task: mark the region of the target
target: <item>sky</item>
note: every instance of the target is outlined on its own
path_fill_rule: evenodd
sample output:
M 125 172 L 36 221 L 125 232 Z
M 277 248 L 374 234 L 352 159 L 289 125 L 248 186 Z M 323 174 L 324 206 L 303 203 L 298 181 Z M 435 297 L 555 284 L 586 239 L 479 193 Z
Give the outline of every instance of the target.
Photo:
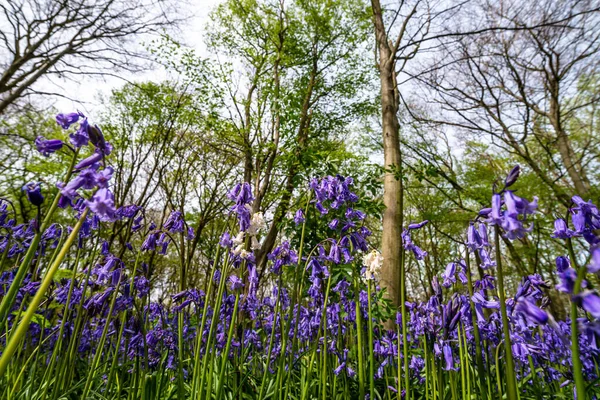
M 46 81 L 40 85 L 45 89 L 51 89 L 57 93 L 62 93 L 65 97 L 58 97 L 50 100 L 48 106 L 53 105 L 59 112 L 70 112 L 74 110 L 80 110 L 91 117 L 100 109 L 102 96 L 107 97 L 113 89 L 121 87 L 128 81 L 159 81 L 165 78 L 164 70 L 154 69 L 140 75 L 124 74 L 122 79 L 114 77 L 108 77 L 101 79 L 84 79 L 78 82 L 55 79 L 51 82 Z M 181 27 L 181 31 L 176 35 L 176 39 L 180 41 L 187 46 L 195 49 L 198 55 L 202 57 L 209 55 L 203 39 L 203 33 L 210 11 L 224 0 L 186 0 L 180 12 L 189 13 L 190 17 L 186 24 Z

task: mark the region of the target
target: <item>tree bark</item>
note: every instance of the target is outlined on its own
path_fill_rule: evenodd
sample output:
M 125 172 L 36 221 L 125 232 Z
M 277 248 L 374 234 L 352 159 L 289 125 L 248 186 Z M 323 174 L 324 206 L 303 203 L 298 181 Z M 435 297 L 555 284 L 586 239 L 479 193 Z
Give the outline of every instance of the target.
M 395 55 L 389 42 L 384 24 L 380 1 L 372 0 L 373 15 L 378 53 L 378 68 L 380 77 L 384 159 L 386 171 L 384 178 L 384 203 L 385 209 L 383 217 L 382 246 L 383 265 L 381 272 L 381 286 L 385 288 L 387 297 L 396 305 L 400 305 L 400 281 L 402 274 L 401 255 L 402 249 L 401 232 L 403 221 L 402 181 L 398 173 L 402 165 L 399 136 L 398 105 L 397 88 L 395 80 Z

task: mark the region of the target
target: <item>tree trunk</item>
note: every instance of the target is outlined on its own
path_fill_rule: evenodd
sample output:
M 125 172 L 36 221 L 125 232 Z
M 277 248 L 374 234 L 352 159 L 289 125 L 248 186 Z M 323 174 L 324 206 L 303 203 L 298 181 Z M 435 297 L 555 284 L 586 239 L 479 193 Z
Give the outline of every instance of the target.
M 550 95 L 550 106 L 549 119 L 555 131 L 557 141 L 557 145 L 559 153 L 564 165 L 578 195 L 582 196 L 586 201 L 590 190 L 590 183 L 584 168 L 582 168 L 580 161 L 576 158 L 567 134 L 563 128 L 559 91 L 559 82 L 555 79 L 551 79 L 548 84 Z
M 397 90 L 395 79 L 395 57 L 388 41 L 381 8 L 379 0 L 372 0 L 373 16 L 377 45 L 379 54 L 378 67 L 380 76 L 384 158 L 386 172 L 384 178 L 384 201 L 385 209 L 383 217 L 382 248 L 383 264 L 381 272 L 381 286 L 386 288 L 387 297 L 396 305 L 400 305 L 400 280 L 402 275 L 401 255 L 402 249 L 401 232 L 403 220 L 402 182 L 398 173 L 402 165 L 400 151 Z

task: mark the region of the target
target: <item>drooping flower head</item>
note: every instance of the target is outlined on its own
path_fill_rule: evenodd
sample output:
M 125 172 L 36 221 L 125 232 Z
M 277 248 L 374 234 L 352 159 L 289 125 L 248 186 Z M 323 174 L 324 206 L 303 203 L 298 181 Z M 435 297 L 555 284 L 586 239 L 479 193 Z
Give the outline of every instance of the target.
M 294 219 L 295 224 L 298 225 L 299 225 L 305 222 L 305 217 L 304 213 L 302 209 L 298 209 L 295 214 Z
M 164 225 L 165 229 L 172 233 L 179 233 L 184 231 L 184 225 L 183 214 L 178 211 L 173 211 L 169 216 L 166 221 Z
M 403 246 L 406 250 L 410 250 L 414 255 L 417 260 L 422 260 L 426 257 L 428 253 L 416 245 L 412 242 L 411 233 L 412 230 L 416 230 L 421 228 L 426 225 L 430 221 L 426 220 L 418 223 L 409 224 L 407 228 L 403 232 L 401 236 L 403 242 Z
M 25 192 L 28 199 L 31 204 L 38 207 L 43 204 L 44 198 L 41 191 L 41 187 L 39 182 L 31 182 L 24 185 L 22 189 Z
M 251 214 L 252 208 L 250 204 L 254 199 L 252 195 L 251 187 L 249 183 L 245 182 L 242 184 L 238 184 L 228 192 L 227 196 L 230 200 L 235 201 L 235 205 L 230 210 L 237 215 L 239 223 L 240 231 L 245 232 L 250 228 L 251 222 Z
M 35 140 L 35 144 L 37 149 L 43 156 L 47 157 L 51 154 L 59 150 L 63 147 L 63 142 L 58 139 L 52 139 L 48 140 L 41 136 L 38 136 Z
M 372 280 L 377 279 L 381 270 L 383 262 L 383 258 L 381 254 L 376 250 L 372 250 L 372 251 L 366 254 L 363 258 L 363 266 L 365 266 L 365 278 L 368 280 Z
M 99 188 L 96 192 L 86 203 L 90 210 L 93 212 L 103 221 L 111 222 L 116 220 L 116 211 L 114 201 L 114 196 L 110 190 L 106 188 Z
M 70 126 L 78 121 L 80 117 L 80 113 L 74 112 L 66 114 L 60 113 L 56 115 L 56 121 L 64 130 L 69 129 Z
M 298 256 L 296 252 L 292 249 L 288 241 L 284 241 L 281 245 L 277 247 L 267 256 L 269 260 L 273 262 L 272 272 L 278 275 L 282 272 L 282 266 L 295 265 L 298 263 Z

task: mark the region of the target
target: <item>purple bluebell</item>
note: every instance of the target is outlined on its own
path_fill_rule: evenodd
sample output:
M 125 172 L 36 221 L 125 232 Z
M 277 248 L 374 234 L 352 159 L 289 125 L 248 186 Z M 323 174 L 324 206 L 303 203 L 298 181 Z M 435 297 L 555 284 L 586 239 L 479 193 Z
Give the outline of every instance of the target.
M 223 247 L 230 248 L 233 246 L 233 243 L 230 235 L 229 232 L 224 232 L 221 237 L 219 243 L 219 245 Z
M 150 291 L 150 283 L 146 277 L 142 276 L 136 276 L 134 279 L 134 286 L 136 290 L 137 294 L 138 297 L 141 298 L 145 297 Z
M 244 285 L 241 279 L 235 275 L 231 275 L 229 278 L 230 289 L 233 291 L 237 291 L 243 288 L 245 286 Z
M 422 260 L 426 257 L 428 253 L 417 246 L 412 242 L 411 234 L 411 230 L 405 228 L 401 236 L 403 243 L 403 247 L 407 250 L 412 251 L 414 255 L 417 260 Z M 415 226 L 424 226 L 428 221 L 424 221 L 419 224 L 410 224 L 414 226 L 412 229 L 419 229 Z
M 80 113 L 75 112 L 73 113 L 65 114 L 61 113 L 57 114 L 56 117 L 56 121 L 64 130 L 69 129 L 70 126 L 78 121 L 80 117 Z
M 179 233 L 184 231 L 184 225 L 183 214 L 178 211 L 173 211 L 169 216 L 164 224 L 164 228 L 168 230 L 171 233 Z
M 31 182 L 24 185 L 22 189 L 25 192 L 28 199 L 31 204 L 38 207 L 42 205 L 44 201 L 44 198 L 41 191 L 41 187 L 39 182 Z
M 483 243 L 478 231 L 475 227 L 473 223 L 470 223 L 470 224 L 467 230 L 467 240 L 466 244 L 469 249 L 473 252 L 482 247 Z M 482 225 L 484 224 L 480 224 L 480 226 Z
M 570 261 L 568 257 L 564 256 L 560 256 L 556 258 L 556 262 L 557 272 L 561 273 L 571 267 Z
M 445 363 L 444 368 L 444 370 L 448 371 L 453 370 L 458 370 L 458 368 L 454 366 L 454 361 L 452 349 L 448 343 L 444 343 L 443 348 L 443 355 Z
M 591 314 L 595 318 L 600 318 L 600 296 L 596 293 L 592 291 L 584 291 L 584 292 L 576 296 L 575 301 L 580 304 L 583 309 L 587 312 Z
M 86 202 L 86 203 L 90 210 L 96 214 L 102 221 L 112 222 L 116 220 L 116 210 L 114 204 L 114 197 L 112 193 L 106 188 L 99 188 L 89 201 Z
M 81 170 L 88 167 L 92 166 L 97 163 L 101 161 L 102 161 L 103 157 L 104 157 L 102 153 L 97 150 L 93 153 L 93 154 L 79 162 L 79 163 L 75 165 L 75 169 L 77 170 Z
M 46 140 L 43 136 L 38 136 L 35 140 L 35 144 L 37 149 L 43 156 L 47 157 L 51 154 L 59 150 L 63 147 L 63 142 L 58 139 L 54 139 Z
M 519 165 L 515 165 L 511 170 L 507 176 L 505 180 L 505 188 L 507 188 L 513 185 L 517 181 L 520 174 L 520 167 Z
M 295 214 L 294 217 L 294 221 L 296 225 L 297 226 L 305 222 L 305 217 L 304 213 L 302 209 L 298 209 Z
M 455 262 L 451 262 L 449 263 L 448 263 L 442 276 L 443 281 L 442 286 L 448 288 L 457 281 L 455 277 L 457 268 L 456 269 L 456 264 Z
M 567 239 L 573 237 L 575 234 L 575 232 L 569 229 L 564 219 L 560 218 L 554 221 L 554 226 L 555 230 L 551 236 L 552 238 Z
M 69 135 L 69 140 L 73 146 L 77 149 L 88 145 L 89 141 L 89 133 L 88 135 L 89 128 L 89 124 L 87 118 L 84 118 L 80 123 L 79 128 L 73 133 Z
M 427 220 L 425 220 L 419 223 L 412 223 L 408 225 L 407 229 L 409 230 L 413 230 L 420 229 L 424 226 L 430 222 Z
M 284 266 L 297 264 L 298 260 L 298 256 L 296 252 L 292 249 L 288 241 L 284 241 L 281 245 L 275 248 L 266 258 L 273 262 L 272 272 L 278 275 L 282 272 L 282 267 Z
M 592 273 L 596 273 L 600 271 L 600 247 L 595 247 L 591 249 L 591 257 L 590 264 L 588 264 L 587 268 L 588 272 Z
M 515 308 L 515 311 L 522 314 L 528 321 L 539 325 L 543 325 L 547 323 L 549 319 L 548 313 L 538 307 L 526 297 L 521 297 L 517 299 L 517 304 Z

